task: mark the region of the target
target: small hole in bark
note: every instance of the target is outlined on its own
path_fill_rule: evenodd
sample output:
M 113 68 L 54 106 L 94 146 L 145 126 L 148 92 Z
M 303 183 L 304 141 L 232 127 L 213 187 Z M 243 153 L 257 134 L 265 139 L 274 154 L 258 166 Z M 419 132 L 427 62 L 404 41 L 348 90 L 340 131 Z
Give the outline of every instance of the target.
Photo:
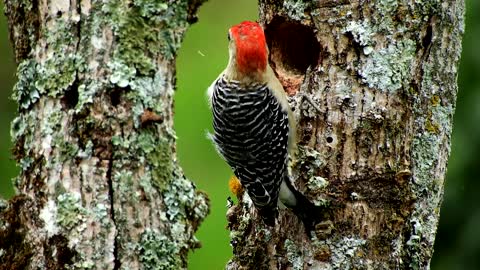
M 313 29 L 309 27 L 296 22 L 290 22 L 281 17 L 276 17 L 267 26 L 265 32 L 269 49 L 270 49 L 270 59 L 274 62 L 276 67 L 283 67 L 287 72 L 303 75 L 309 66 L 315 67 L 317 64 L 320 50 L 320 46 L 317 40 Z
M 333 138 L 329 136 L 329 137 L 326 138 L 327 143 L 332 143 L 333 142 Z
M 121 98 L 121 96 L 123 89 L 119 88 L 115 88 L 110 90 L 110 100 L 111 104 L 115 107 L 120 104 Z
M 426 30 L 425 36 L 423 37 L 422 42 L 423 48 L 428 48 L 432 40 L 433 35 L 433 31 L 432 26 L 433 25 L 429 24 Z
M 66 90 L 61 102 L 63 109 L 68 110 L 72 109 L 77 105 L 79 96 L 78 89 L 79 85 L 78 84 L 78 80 L 75 80 L 70 87 Z

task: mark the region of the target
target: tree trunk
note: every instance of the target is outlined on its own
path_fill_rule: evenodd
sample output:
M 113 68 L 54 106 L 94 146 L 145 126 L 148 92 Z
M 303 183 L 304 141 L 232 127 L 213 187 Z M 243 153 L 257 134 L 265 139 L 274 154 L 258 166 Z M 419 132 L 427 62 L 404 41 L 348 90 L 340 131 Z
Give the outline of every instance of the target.
M 15 144 L 14 154 L 21 171 L 15 182 L 17 195 L 2 207 L 0 233 L 0 269 L 185 269 L 188 250 L 199 246 L 193 234 L 208 212 L 208 198 L 196 190 L 194 184 L 185 178 L 176 160 L 175 138 L 172 103 L 175 86 L 175 57 L 187 25 L 194 21 L 196 10 L 203 0 L 141 1 L 119 1 L 5 0 L 5 7 L 18 70 L 13 97 L 19 102 L 18 117 L 13 121 L 11 133 Z
M 303 231 L 303 226 L 289 210 L 282 211 L 275 229 L 271 230 L 261 225 L 246 197 L 240 198 L 240 203 L 230 208 L 228 213 L 234 256 L 227 265 L 227 269 L 429 269 L 442 199 L 457 90 L 457 70 L 461 49 L 461 39 L 464 28 L 464 0 L 436 1 L 328 1 L 282 1 L 260 0 L 260 19 L 265 28 L 270 52 L 270 61 L 290 97 L 291 105 L 297 117 L 299 152 L 292 164 L 292 179 L 297 187 L 314 202 L 328 207 L 324 218 L 310 237 Z

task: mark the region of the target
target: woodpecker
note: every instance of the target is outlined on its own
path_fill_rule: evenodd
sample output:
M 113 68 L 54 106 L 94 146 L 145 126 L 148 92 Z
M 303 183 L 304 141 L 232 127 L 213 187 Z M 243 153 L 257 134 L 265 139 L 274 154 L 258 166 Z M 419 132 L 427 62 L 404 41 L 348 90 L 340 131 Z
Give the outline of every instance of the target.
M 213 125 L 214 133 L 210 135 L 218 152 L 227 162 L 253 202 L 259 214 L 267 225 L 274 226 L 278 213 L 277 206 L 282 204 L 292 209 L 295 214 L 302 220 L 306 228 L 314 225 L 318 208 L 314 205 L 303 195 L 293 187 L 288 174 L 288 163 L 289 155 L 293 155 L 296 147 L 295 136 L 295 121 L 289 106 L 284 89 L 268 63 L 268 48 L 262 27 L 256 22 L 245 21 L 230 28 L 228 33 L 229 45 L 229 61 L 227 67 L 212 84 L 207 91 L 213 115 Z

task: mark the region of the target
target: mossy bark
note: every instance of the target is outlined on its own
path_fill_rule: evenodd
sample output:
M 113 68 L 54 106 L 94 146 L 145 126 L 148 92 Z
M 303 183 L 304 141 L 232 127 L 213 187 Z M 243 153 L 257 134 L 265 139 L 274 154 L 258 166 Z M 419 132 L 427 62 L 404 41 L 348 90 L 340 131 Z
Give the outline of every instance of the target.
M 185 31 L 190 23 L 195 20 L 195 13 L 202 0 L 149 1 L 121 1 L 5 0 L 5 11 L 9 23 L 10 37 L 18 65 L 17 80 L 12 96 L 18 103 L 18 115 L 12 123 L 11 134 L 15 145 L 14 154 L 20 168 L 20 174 L 15 181 L 17 195 L 1 208 L 0 223 L 0 269 L 177 269 L 186 268 L 188 250 L 200 246 L 194 235 L 200 223 L 208 213 L 208 198 L 196 189 L 193 183 L 185 178 L 176 160 L 175 135 L 173 128 L 173 95 L 175 87 L 175 57 Z
M 464 29 L 464 0 L 398 1 L 394 0 L 360 1 L 282 1 L 260 0 L 260 21 L 264 25 L 270 52 L 270 61 L 290 97 L 290 103 L 297 117 L 299 150 L 297 158 L 291 163 L 294 184 L 315 203 L 328 206 L 324 220 L 309 237 L 304 231 L 303 226 L 289 210 L 281 211 L 275 230 L 264 227 L 245 197 L 228 212 L 234 256 L 227 265 L 227 269 L 429 269 L 442 199 L 457 91 L 457 70 L 461 49 L 461 40 Z

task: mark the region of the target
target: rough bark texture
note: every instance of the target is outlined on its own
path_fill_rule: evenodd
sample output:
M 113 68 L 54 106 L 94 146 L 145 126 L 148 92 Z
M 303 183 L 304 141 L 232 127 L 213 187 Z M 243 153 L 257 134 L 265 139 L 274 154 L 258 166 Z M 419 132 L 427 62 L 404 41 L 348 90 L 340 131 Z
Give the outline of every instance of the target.
M 15 144 L 14 155 L 21 169 L 20 175 L 15 180 L 17 195 L 1 207 L 0 222 L 0 269 L 186 269 L 186 257 L 189 249 L 199 247 L 194 233 L 208 211 L 208 200 L 183 174 L 176 161 L 172 103 L 175 84 L 175 57 L 183 35 L 189 23 L 194 21 L 196 9 L 204 1 L 192 0 L 151 1 L 31 0 L 5 0 L 5 7 L 18 70 L 13 96 L 19 106 L 18 115 L 13 122 L 11 132 Z
M 326 204 L 329 209 L 311 237 L 307 236 L 300 222 L 287 210 L 280 214 L 279 223 L 274 230 L 268 230 L 255 216 L 248 198 L 244 197 L 228 213 L 234 256 L 227 265 L 227 269 L 429 269 L 442 198 L 457 90 L 457 70 L 461 49 L 461 39 L 464 28 L 464 0 L 397 1 L 393 0 L 363 1 L 354 0 L 336 1 L 282 1 L 260 0 L 260 19 L 265 27 L 270 51 L 270 60 L 290 96 L 290 100 L 298 121 L 299 154 L 292 166 L 293 179 L 296 186 L 318 204 Z

